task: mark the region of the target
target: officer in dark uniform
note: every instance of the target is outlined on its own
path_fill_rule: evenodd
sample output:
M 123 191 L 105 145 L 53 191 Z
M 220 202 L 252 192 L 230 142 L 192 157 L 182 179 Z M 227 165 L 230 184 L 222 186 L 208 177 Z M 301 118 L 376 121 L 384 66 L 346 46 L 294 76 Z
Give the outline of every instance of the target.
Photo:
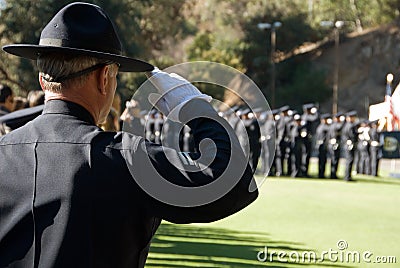
M 182 136 L 180 131 L 182 127 L 181 123 L 170 120 L 166 117 L 164 117 L 163 129 L 162 134 L 162 145 L 166 147 L 174 148 L 177 146 L 182 149 L 183 143 Z
M 333 121 L 329 128 L 328 134 L 329 140 L 328 148 L 330 159 L 331 169 L 331 173 L 330 178 L 333 179 L 337 179 L 337 173 L 340 156 L 341 146 L 341 134 L 344 123 L 346 116 L 342 113 L 338 113 L 333 116 Z
M 11 45 L 3 47 L 6 52 L 37 61 L 40 83 L 46 95 L 46 103 L 42 114 L 26 125 L 0 138 L 0 158 L 8 164 L 0 166 L 0 267 L 144 267 L 152 238 L 162 219 L 177 223 L 210 222 L 229 216 L 250 204 L 258 196 L 250 168 L 229 124 L 218 115 L 209 103 L 211 99 L 182 78 L 157 70 L 150 64 L 121 55 L 121 44 L 113 26 L 105 11 L 95 5 L 83 3 L 72 3 L 61 9 L 42 31 L 39 45 Z M 197 148 L 202 140 L 213 140 L 202 144 L 202 154 L 185 154 L 147 141 L 141 137 L 122 132 L 105 132 L 95 125 L 104 121 L 109 112 L 117 85 L 117 70 L 129 72 L 152 71 L 150 82 L 163 97 L 155 103 L 160 111 L 175 120 L 188 123 L 192 129 Z M 213 183 L 217 178 L 223 182 L 219 189 Z M 186 100 L 183 106 L 178 106 L 182 99 Z M 169 112 L 175 108 L 176 113 Z
M 378 120 L 374 120 L 369 122 L 370 130 L 369 128 L 370 144 L 369 148 L 370 152 L 370 160 L 371 168 L 370 166 L 371 175 L 374 176 L 378 176 L 378 173 L 379 161 L 381 157 L 381 150 L 382 146 L 380 140 L 380 134 L 378 131 Z
M 305 126 L 301 134 L 301 140 L 303 144 L 303 154 L 302 171 L 305 177 L 308 177 L 309 164 L 311 156 L 313 145 L 312 147 L 313 142 L 313 138 L 315 134 L 317 127 L 319 123 L 319 115 L 318 110 L 315 104 L 311 103 L 303 105 L 303 113 L 301 119 L 304 123 Z
M 280 113 L 279 118 L 276 122 L 277 137 L 276 141 L 277 145 L 277 149 L 275 154 L 276 166 L 276 176 L 280 176 L 284 174 L 283 172 L 285 162 L 287 163 L 288 156 L 288 152 L 290 148 L 290 125 L 291 119 L 288 114 L 290 107 L 286 105 L 280 108 Z
M 357 147 L 357 124 L 356 120 L 357 112 L 355 111 L 351 111 L 346 114 L 346 121 L 344 124 L 342 131 L 342 143 L 344 147 L 345 156 L 346 160 L 345 165 L 345 170 L 344 181 L 352 181 L 351 175 L 353 166 L 354 158 L 354 154 Z
M 274 156 L 271 167 L 270 175 L 276 176 L 280 176 L 282 171 L 282 167 L 279 163 L 281 162 L 277 160 L 277 154 L 279 149 L 278 134 L 277 127 L 277 123 L 280 119 L 281 115 L 280 114 L 280 109 L 275 109 L 273 110 L 272 110 L 274 118 L 273 118 L 275 126 L 275 141 Z M 280 166 L 280 170 L 278 169 Z M 278 175 L 277 173 L 278 171 Z
M 143 137 L 147 138 L 146 137 L 146 133 L 145 135 L 146 127 L 146 120 L 148 119 L 148 115 L 149 111 L 145 110 L 141 110 L 139 115 L 140 121 L 141 126 L 142 124 L 143 130 Z
M 244 152 L 248 153 L 249 161 L 251 167 L 254 173 L 256 169 L 261 150 L 261 144 L 260 142 L 261 138 L 261 134 L 259 125 L 254 115 L 249 108 L 245 108 L 238 111 L 237 115 L 241 116 L 240 117 L 240 122 L 237 123 L 236 132 Z
M 332 119 L 329 114 L 323 114 L 320 118 L 320 123 L 317 128 L 316 131 L 315 139 L 316 139 L 315 147 L 318 153 L 318 177 L 321 178 L 325 178 L 325 172 L 328 153 L 328 134 L 330 126 Z
M 293 116 L 293 121 L 290 127 L 290 144 L 291 148 L 290 152 L 291 162 L 290 160 L 291 166 L 291 177 L 304 177 L 305 175 L 302 170 L 303 156 L 303 144 L 301 134 L 306 127 L 304 123 L 301 118 L 301 116 L 299 113 L 295 112 Z
M 279 112 L 278 108 L 267 113 L 265 122 L 262 127 L 263 129 L 262 133 L 265 134 L 261 136 L 261 144 L 262 148 L 261 153 L 261 171 L 263 175 L 268 175 L 273 176 L 275 173 L 275 163 L 274 158 L 276 147 L 275 139 L 276 131 L 276 127 L 274 118 Z
M 263 146 L 263 142 L 265 139 L 266 132 L 265 134 L 264 130 L 264 126 L 267 120 L 267 112 L 263 111 L 263 109 L 258 107 L 253 109 L 254 118 L 259 129 L 259 135 L 260 133 L 259 140 L 259 148 L 260 152 L 259 153 L 258 162 L 261 162 L 261 165 L 257 166 L 256 173 L 257 174 L 263 174 L 262 170 L 263 168 L 262 164 L 263 160 L 264 149 Z M 268 163 L 268 170 L 270 166 Z
M 163 135 L 162 134 L 163 130 L 164 118 L 162 114 L 162 113 L 157 112 L 155 116 L 154 128 L 155 142 L 155 143 L 159 144 L 163 143 L 162 142 Z
M 358 156 L 357 162 L 356 160 L 356 156 L 355 158 L 354 165 L 357 169 L 357 173 L 363 174 L 370 175 L 370 157 L 369 153 L 370 139 L 369 132 L 370 128 L 368 125 L 368 120 L 364 120 L 360 121 L 356 128 L 357 134 L 357 146 L 355 154 L 359 155 Z
M 249 156 L 250 165 L 252 168 L 253 172 L 255 172 L 257 168 L 258 163 L 261 151 L 261 135 L 260 126 L 254 112 L 250 111 L 245 116 L 245 125 L 247 133 L 249 140 L 250 158 Z
M 193 134 L 191 128 L 187 125 L 183 125 L 181 132 L 182 137 L 181 135 L 182 148 L 181 146 L 182 151 L 187 152 L 194 152 L 195 146 L 194 147 Z
M 294 115 L 299 114 L 296 110 L 289 109 L 287 112 L 286 119 L 286 130 L 287 136 L 286 140 L 288 141 L 288 145 L 285 151 L 285 157 L 286 165 L 287 169 L 285 173 L 290 177 L 293 171 L 292 168 L 294 167 L 294 163 L 292 163 L 292 159 L 294 159 L 292 156 L 293 152 L 292 151 L 293 146 L 292 145 L 292 135 L 291 131 L 293 126 L 297 124 L 294 121 Z
M 156 111 L 157 110 L 153 109 L 145 116 L 145 138 L 152 142 L 155 142 L 155 128 L 154 130 L 155 124 L 155 117 Z
M 227 120 L 228 122 L 234 130 L 236 130 L 238 122 L 240 121 L 239 115 L 238 115 L 240 108 L 239 106 L 235 106 L 233 107 L 227 111 Z
M 134 100 L 130 100 L 125 103 L 125 109 L 122 114 L 120 118 L 123 124 L 122 124 L 121 128 L 123 131 L 143 137 L 145 137 L 145 133 L 144 122 L 145 122 L 144 117 L 147 113 L 147 111 L 141 111 L 140 108 L 139 104 Z
M 235 113 L 239 120 L 238 121 L 235 125 L 235 127 L 234 129 L 237 136 L 239 140 L 240 144 L 243 149 L 243 151 L 247 153 L 247 157 L 248 156 L 249 146 L 249 141 L 244 123 L 245 119 L 245 115 L 250 111 L 248 108 L 241 108 Z

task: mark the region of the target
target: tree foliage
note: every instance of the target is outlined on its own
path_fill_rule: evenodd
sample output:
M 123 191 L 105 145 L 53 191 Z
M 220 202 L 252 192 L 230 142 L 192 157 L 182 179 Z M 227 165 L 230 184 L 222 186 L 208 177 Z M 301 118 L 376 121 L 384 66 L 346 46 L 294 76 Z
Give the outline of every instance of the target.
M 129 0 L 88 0 L 88 2 L 100 5 L 106 10 L 117 26 L 127 55 L 150 61 L 161 68 L 188 60 L 208 60 L 226 64 L 246 73 L 254 80 L 268 97 L 270 93 L 271 65 L 269 61 L 271 51 L 270 32 L 257 29 L 257 23 L 280 21 L 283 26 L 277 30 L 277 39 L 276 48 L 279 53 L 285 53 L 306 42 L 318 41 L 330 33 L 331 29 L 324 28 L 319 24 L 323 20 L 342 20 L 346 23 L 341 31 L 347 32 L 373 27 L 397 19 L 400 12 L 400 1 L 396 0 L 311 0 L 206 0 L 202 1 L 190 0 L 145 0 L 141 1 Z M 63 6 L 72 1 L 62 0 L 0 0 L 0 45 L 12 43 L 37 43 L 42 29 L 52 16 Z M 287 60 L 276 64 L 276 71 L 277 104 L 283 104 L 283 100 L 289 104 L 295 105 L 305 101 L 322 101 L 329 97 L 326 82 L 325 73 L 311 69 L 305 58 Z M 22 95 L 38 87 L 34 62 L 10 56 L 5 53 L 0 53 L 0 82 L 9 84 Z M 121 74 L 119 82 L 119 90 L 125 98 L 129 97 L 145 78 L 142 74 Z
M 160 58 L 153 59 L 153 55 L 170 39 L 180 39 L 190 31 L 178 14 L 184 0 L 173 1 L 161 0 L 157 1 L 149 0 L 142 1 L 120 0 L 101 1 L 89 0 L 88 2 L 102 6 L 116 24 L 126 54 L 130 56 L 148 60 L 158 65 L 163 65 L 167 60 Z M 0 14 L 1 45 L 12 43 L 38 43 L 41 30 L 56 12 L 65 5 L 74 1 L 60 0 L 7 0 Z M 38 88 L 37 75 L 35 69 L 35 62 L 14 57 L 1 53 L 0 57 L 1 61 L 0 68 L 5 74 L 1 79 L 14 86 L 22 95 L 31 90 Z M 123 88 L 132 88 L 126 85 L 133 84 L 143 80 L 136 74 L 129 74 L 121 79 Z M 18 81 L 17 85 L 13 80 Z

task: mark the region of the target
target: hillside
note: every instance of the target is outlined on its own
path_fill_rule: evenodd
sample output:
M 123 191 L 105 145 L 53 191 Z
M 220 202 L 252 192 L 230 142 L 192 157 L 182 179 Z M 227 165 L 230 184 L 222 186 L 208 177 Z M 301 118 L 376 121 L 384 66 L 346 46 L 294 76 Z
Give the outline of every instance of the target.
M 340 36 L 339 57 L 340 62 L 339 69 L 338 111 L 347 111 L 353 109 L 357 110 L 360 116 L 367 117 L 368 105 L 383 102 L 385 93 L 386 75 L 390 72 L 394 74 L 393 89 L 399 83 L 400 79 L 399 71 L 400 63 L 400 29 L 398 24 L 391 24 L 357 33 Z M 332 40 L 317 45 L 313 44 L 303 48 L 297 54 L 302 57 L 309 57 L 313 64 L 313 68 L 326 70 L 328 79 L 327 84 L 332 85 L 333 72 L 335 56 L 335 50 L 334 41 Z M 320 104 L 322 112 L 330 112 L 332 108 L 331 99 L 328 102 Z

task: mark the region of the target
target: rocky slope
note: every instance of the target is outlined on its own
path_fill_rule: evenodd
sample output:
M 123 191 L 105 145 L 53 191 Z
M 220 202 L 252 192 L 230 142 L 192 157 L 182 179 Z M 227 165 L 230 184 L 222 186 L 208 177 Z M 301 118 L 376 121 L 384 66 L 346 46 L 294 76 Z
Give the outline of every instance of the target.
M 368 117 L 368 105 L 382 102 L 384 98 L 386 82 L 386 76 L 389 72 L 394 74 L 393 89 L 396 87 L 400 80 L 400 29 L 398 24 L 394 23 L 393 24 L 373 29 L 366 30 L 362 32 L 340 36 L 339 58 L 338 111 L 357 110 L 360 116 L 364 117 Z M 334 40 L 326 42 L 322 42 L 318 46 L 310 45 L 310 49 L 305 48 L 298 54 L 306 57 L 310 57 L 314 68 L 322 68 L 327 72 L 328 84 L 332 85 L 333 74 L 335 59 L 335 49 Z M 328 102 L 320 104 L 322 112 L 328 112 L 332 111 L 332 103 L 330 99 Z

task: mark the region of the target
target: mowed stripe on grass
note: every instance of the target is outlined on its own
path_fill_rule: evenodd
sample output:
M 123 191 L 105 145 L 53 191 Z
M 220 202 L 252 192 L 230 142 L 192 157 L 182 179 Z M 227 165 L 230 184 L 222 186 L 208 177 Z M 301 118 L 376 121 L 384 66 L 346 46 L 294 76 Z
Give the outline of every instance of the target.
M 340 252 L 337 245 L 339 240 L 345 240 L 348 247 L 342 252 L 357 251 L 361 254 L 367 251 L 371 252 L 370 260 L 375 261 L 376 256 L 397 256 L 397 266 L 400 262 L 400 179 L 374 178 L 366 176 L 356 176 L 356 182 L 345 182 L 341 180 L 317 179 L 268 178 L 260 188 L 260 196 L 254 203 L 244 210 L 226 219 L 209 224 L 174 225 L 163 224 L 157 234 L 149 256 L 148 267 L 253 267 L 258 266 L 297 267 L 299 263 L 280 261 L 275 257 L 273 262 L 257 262 L 257 253 L 267 246 L 269 250 L 283 251 L 294 256 L 308 250 L 315 251 L 318 255 L 330 249 Z M 361 263 L 324 262 L 304 265 L 315 267 L 332 266 L 364 267 L 368 266 L 361 258 Z M 395 264 L 379 264 L 379 267 L 396 267 Z M 377 263 L 371 263 L 369 267 L 375 267 Z

